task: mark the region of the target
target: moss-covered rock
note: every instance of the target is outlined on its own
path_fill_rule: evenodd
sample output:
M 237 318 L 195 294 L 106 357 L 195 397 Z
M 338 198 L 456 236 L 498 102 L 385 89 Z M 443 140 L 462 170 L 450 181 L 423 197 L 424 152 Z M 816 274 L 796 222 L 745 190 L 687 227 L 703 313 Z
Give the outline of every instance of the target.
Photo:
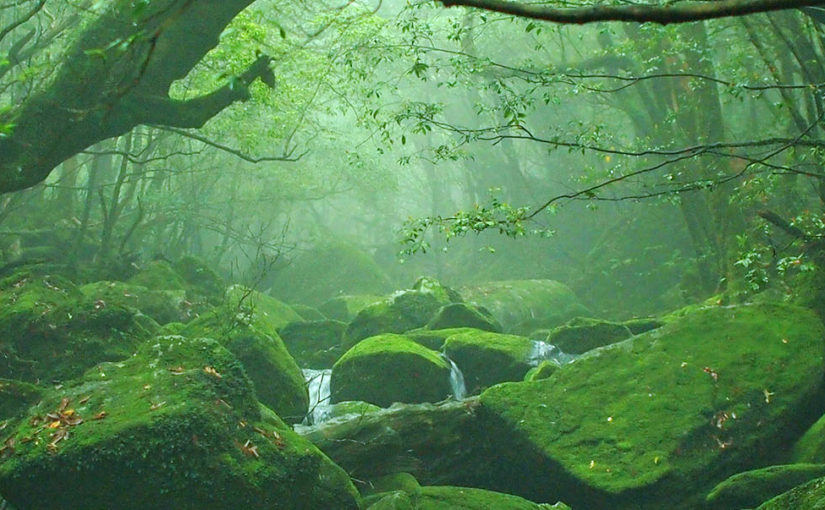
M 796 442 L 791 452 L 791 461 L 797 463 L 820 463 L 825 464 L 825 416 L 823 416 L 812 425 Z
M 531 367 L 529 357 L 534 344 L 529 338 L 475 330 L 450 336 L 444 344 L 444 352 L 462 371 L 468 394 L 476 394 L 481 390 L 503 381 L 521 381 Z
M 14 274 L 0 280 L 0 377 L 32 382 L 62 380 L 77 376 L 100 361 L 123 359 L 133 354 L 140 342 L 152 334 L 137 318 L 137 312 L 131 308 L 86 297 L 70 282 L 61 277 L 24 272 Z
M 132 307 L 139 310 L 157 322 L 162 325 L 171 322 L 186 322 L 194 316 L 194 311 L 187 301 L 185 290 L 150 290 L 146 287 L 115 281 L 100 281 L 83 285 L 78 289 L 89 298 L 101 301 L 105 304 L 114 304 L 126 307 Z
M 327 317 L 320 311 L 316 308 L 307 305 L 297 304 L 290 304 L 290 306 L 303 320 L 308 321 L 320 321 L 327 320 Z
M 564 325 L 553 329 L 545 341 L 555 346 L 565 353 L 576 354 L 581 354 L 590 350 L 617 342 L 628 338 L 633 335 L 630 330 L 625 324 L 596 319 L 579 317 L 572 320 Z
M 322 320 L 320 321 L 293 322 L 280 329 L 279 333 L 291 355 L 302 368 L 310 368 L 317 369 L 330 368 L 343 353 L 342 340 L 347 324 L 337 321 Z
M 482 285 L 462 288 L 460 291 L 466 301 L 478 304 L 487 309 L 502 325 L 505 332 L 526 335 L 537 329 L 556 327 L 575 317 L 588 315 L 588 311 L 569 288 L 560 282 L 549 280 L 512 280 L 486 283 Z
M 134 285 L 141 286 L 153 290 L 186 290 L 186 282 L 172 267 L 169 263 L 163 260 L 154 260 L 145 264 L 141 267 L 140 271 L 130 278 L 127 283 Z
M 282 340 L 271 326 L 270 320 L 257 309 L 249 314 L 237 313 L 232 309 L 222 307 L 193 321 L 183 330 L 182 334 L 189 337 L 206 337 L 216 339 L 240 360 L 253 383 L 259 400 L 272 409 L 284 420 L 291 423 L 300 422 L 308 410 L 309 398 L 302 372 L 287 350 Z
M 435 315 L 441 307 L 450 304 L 452 299 L 461 299 L 454 292 L 442 286 L 433 280 L 421 278 L 416 284 L 414 289 L 399 291 L 383 301 L 370 305 L 360 311 L 350 324 L 346 332 L 344 344 L 346 348 L 350 348 L 362 339 L 385 333 L 402 333 L 426 325 Z
M 661 328 L 614 345 L 597 350 L 556 371 L 550 378 L 532 382 L 508 383 L 494 386 L 481 395 L 482 407 L 488 422 L 489 438 L 502 440 L 501 450 L 515 452 L 508 462 L 502 462 L 502 482 L 518 493 L 537 500 L 558 497 L 577 508 L 661 508 L 664 501 L 672 508 L 696 508 L 696 497 L 734 473 L 774 462 L 791 440 L 816 418 L 816 399 L 820 399 L 825 351 L 823 324 L 809 311 L 789 306 L 764 304 L 747 306 L 702 308 Z
M 561 366 L 557 362 L 549 360 L 545 360 L 540 362 L 538 366 L 532 368 L 525 374 L 524 379 L 526 381 L 533 381 L 550 378 Z
M 173 264 L 172 269 L 182 278 L 186 285 L 187 289 L 187 297 L 193 301 L 205 298 L 209 303 L 218 304 L 223 299 L 226 288 L 226 283 L 224 279 L 213 270 L 200 258 L 193 256 L 184 256 L 178 260 Z
M 330 406 L 328 417 L 332 419 L 350 415 L 355 415 L 362 416 L 367 414 L 376 412 L 381 410 L 381 408 L 373 404 L 361 401 L 345 401 L 343 402 L 339 402 Z
M 41 398 L 44 391 L 41 387 L 20 381 L 5 379 L 0 379 L 0 431 L 4 428 L 4 423 L 26 409 L 32 404 Z M 0 435 L 2 438 L 2 431 Z
M 389 279 L 382 269 L 373 261 L 371 257 L 352 244 L 333 241 L 318 244 L 292 260 L 290 264 L 276 275 L 272 287 L 272 294 L 288 301 L 317 306 L 336 296 L 354 294 L 365 294 L 382 295 L 392 288 Z M 326 314 L 329 318 L 343 319 Z
M 825 508 L 825 477 L 812 480 L 771 499 L 758 506 L 756 510 L 785 510 L 794 509 L 817 510 Z
M 240 285 L 234 285 L 229 287 L 226 293 L 225 306 L 231 309 L 235 309 L 239 313 L 245 315 L 254 314 L 259 321 L 265 322 L 271 330 L 276 331 L 290 323 L 303 320 L 289 305 L 270 296 Z
M 429 486 L 418 488 L 411 492 L 405 491 L 397 491 L 385 495 L 367 508 L 371 510 L 488 510 L 492 509 L 501 510 L 541 510 L 547 508 L 561 508 L 548 505 L 540 505 L 517 496 L 482 489 L 472 488 L 443 486 L 439 487 Z
M 453 335 L 465 333 L 470 333 L 480 331 L 476 329 L 463 327 L 461 328 L 455 328 L 436 330 L 431 330 L 424 328 L 417 329 L 406 332 L 405 336 L 430 349 L 437 351 L 442 351 L 446 339 Z
M 623 322 L 622 324 L 628 328 L 633 335 L 639 334 L 656 329 L 664 325 L 662 320 L 655 318 L 635 318 Z
M 319 306 L 319 311 L 324 314 L 327 318 L 344 322 L 351 322 L 362 309 L 386 299 L 382 296 L 370 295 L 342 295 L 328 300 Z
M 147 343 L 135 356 L 121 363 L 103 363 L 71 384 L 51 392 L 20 421 L 6 435 L 13 446 L 0 460 L 0 493 L 19 510 L 38 510 L 56 505 L 68 509 L 115 508 L 127 510 L 166 509 L 272 509 L 357 508 L 357 495 L 346 474 L 256 401 L 251 384 L 238 360 L 214 340 L 160 337 Z
M 333 403 L 348 400 L 361 400 L 383 407 L 387 407 L 395 402 L 415 403 L 420 402 L 434 402 L 442 400 L 451 394 L 449 379 L 450 368 L 445 360 L 440 357 L 438 353 L 428 349 L 403 336 L 394 334 L 385 334 L 363 340 L 343 355 L 334 365 L 331 378 L 331 393 Z
M 816 478 L 825 477 L 825 464 L 791 464 L 772 466 L 737 474 L 732 476 L 716 486 L 706 497 L 706 501 L 711 508 L 728 508 L 733 509 L 754 508 L 774 497 Z
M 426 327 L 433 330 L 438 330 L 462 327 L 466 327 L 493 332 L 501 332 L 502 328 L 501 324 L 485 310 L 476 306 L 465 303 L 452 303 L 442 307 L 430 321 Z

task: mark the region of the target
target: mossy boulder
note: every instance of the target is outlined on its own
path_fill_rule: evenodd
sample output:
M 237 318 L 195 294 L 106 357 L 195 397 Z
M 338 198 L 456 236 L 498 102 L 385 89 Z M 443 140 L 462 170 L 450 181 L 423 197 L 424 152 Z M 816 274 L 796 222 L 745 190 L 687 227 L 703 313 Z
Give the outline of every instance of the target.
M 0 377 L 35 382 L 59 381 L 77 376 L 100 361 L 123 359 L 132 355 L 141 341 L 152 335 L 152 325 L 139 320 L 135 309 L 86 297 L 69 281 L 61 277 L 24 272 L 14 274 L 0 280 Z
M 392 288 L 389 278 L 370 256 L 354 245 L 338 241 L 330 241 L 318 244 L 296 257 L 275 276 L 272 287 L 272 294 L 287 301 L 317 306 L 336 296 L 364 294 L 382 295 Z M 332 318 L 341 319 L 327 315 Z
M 517 496 L 475 488 L 440 486 L 427 486 L 418 488 L 410 492 L 406 491 L 396 491 L 384 495 L 374 503 L 366 508 L 370 510 L 488 510 L 492 509 L 501 510 L 538 510 L 563 507 L 537 504 Z
M 200 258 L 193 256 L 184 256 L 178 260 L 172 265 L 172 269 L 183 279 L 187 288 L 187 297 L 194 301 L 203 298 L 209 302 L 215 304 L 220 303 L 224 296 L 226 288 L 226 281 L 212 269 Z
M 463 327 L 459 328 L 454 328 L 435 330 L 431 330 L 424 328 L 417 329 L 406 332 L 405 336 L 430 349 L 437 351 L 441 351 L 447 338 L 456 334 L 476 332 L 480 330 L 472 328 Z
M 273 410 L 286 421 L 292 423 L 300 422 L 307 412 L 309 399 L 302 372 L 287 350 L 282 340 L 271 326 L 269 320 L 259 311 L 242 314 L 233 313 L 235 310 L 222 307 L 193 321 L 182 331 L 183 335 L 190 337 L 209 337 L 217 340 L 240 360 L 254 385 L 258 399 Z
M 451 303 L 439 309 L 435 316 L 431 319 L 427 325 L 428 329 L 438 330 L 462 327 L 467 327 L 482 330 L 501 333 L 502 329 L 501 324 L 488 312 L 482 308 L 466 303 Z
M 533 347 L 533 341 L 523 337 L 476 330 L 450 336 L 444 344 L 444 352 L 462 371 L 468 394 L 477 394 L 480 390 L 504 381 L 521 381 L 531 366 L 529 357 Z
M 825 477 L 812 480 L 788 491 L 765 502 L 756 508 L 756 510 L 775 510 L 804 509 L 817 510 L 825 508 Z
M 297 304 L 290 304 L 290 306 L 303 320 L 308 321 L 318 321 L 327 320 L 326 316 L 316 308 L 307 305 Z
M 342 295 L 328 300 L 319 306 L 319 311 L 324 314 L 327 318 L 344 322 L 349 322 L 353 320 L 361 310 L 375 303 L 378 303 L 386 298 L 374 295 Z
M 656 329 L 664 325 L 662 320 L 655 318 L 634 318 L 623 322 L 622 324 L 628 328 L 633 335 L 639 334 Z
M 143 287 L 154 290 L 186 290 L 186 282 L 172 267 L 169 263 L 163 260 L 154 260 L 145 264 L 141 267 L 140 271 L 128 279 L 127 283 Z
M 32 404 L 40 399 L 44 391 L 44 388 L 21 381 L 5 379 L 0 379 L 0 432 L 4 427 L 5 421 L 14 417 L 26 409 Z M 0 435 L 2 438 L 2 431 Z
M 293 322 L 280 329 L 279 333 L 291 355 L 302 368 L 311 368 L 315 369 L 330 368 L 343 352 L 342 343 L 343 335 L 347 327 L 345 323 L 337 321 L 322 320 L 319 321 Z
M 557 362 L 549 360 L 543 360 L 537 366 L 532 368 L 525 374 L 524 379 L 526 381 L 533 381 L 550 378 L 561 366 Z
M 771 466 L 734 475 L 719 484 L 705 497 L 709 507 L 714 508 L 728 508 L 732 509 L 753 508 L 774 497 L 816 478 L 825 477 L 825 464 L 792 464 Z
M 415 284 L 413 289 L 395 292 L 391 297 L 362 309 L 352 321 L 346 331 L 344 345 L 348 348 L 365 338 L 385 333 L 401 333 L 425 326 L 436 314 L 441 307 L 450 304 L 452 299 L 461 299 L 454 292 L 430 279 L 422 278 Z
M 797 463 L 812 463 L 825 464 L 825 416 L 822 416 L 797 440 L 792 449 L 790 460 Z
M 339 418 L 345 416 L 355 415 L 360 416 L 376 412 L 381 410 L 380 407 L 370 403 L 361 401 L 344 401 L 331 405 L 328 416 L 330 419 Z
M 168 509 L 271 509 L 358 508 L 357 495 L 346 474 L 258 402 L 242 366 L 232 354 L 213 340 L 178 337 L 159 337 L 146 343 L 135 356 L 121 363 L 104 363 L 70 384 L 51 392 L 3 437 L 14 446 L 0 458 L 0 493 L 19 510 L 38 510 L 55 505 L 68 509 L 115 508 L 127 510 Z
M 101 301 L 105 304 L 115 304 L 126 307 L 132 307 L 139 310 L 157 322 L 162 325 L 172 322 L 186 322 L 194 316 L 194 312 L 188 304 L 185 291 L 181 290 L 151 290 L 145 287 L 117 281 L 99 281 L 83 285 L 78 289 L 88 298 Z
M 254 314 L 260 321 L 265 322 L 271 330 L 276 331 L 290 323 L 303 320 L 289 305 L 275 298 L 252 289 L 239 285 L 233 285 L 226 291 L 225 306 L 229 308 L 237 310 L 238 313 L 247 315 Z
M 577 316 L 588 316 L 588 311 L 569 288 L 560 282 L 549 280 L 512 280 L 495 282 L 459 289 L 466 301 L 483 306 L 502 324 L 504 332 L 525 335 L 537 329 L 556 327 Z
M 344 354 L 334 365 L 331 378 L 331 389 L 332 401 L 362 400 L 385 408 L 395 402 L 415 403 L 422 402 L 436 402 L 444 399 L 451 394 L 449 379 L 450 368 L 446 361 L 436 352 L 428 349 L 401 335 L 385 334 L 363 340 Z
M 661 328 L 594 351 L 556 371 L 551 377 L 539 381 L 499 384 L 482 393 L 481 400 L 490 438 L 502 440 L 501 451 L 514 453 L 507 462 L 502 460 L 501 482 L 515 492 L 539 500 L 556 497 L 581 508 L 660 508 L 664 501 L 672 508 L 697 508 L 696 498 L 730 475 L 774 462 L 787 444 L 815 419 L 822 390 L 825 329 L 811 311 L 785 305 L 762 304 L 698 309 Z
M 590 350 L 624 340 L 632 336 L 630 329 L 624 324 L 597 319 L 580 317 L 572 320 L 564 325 L 553 329 L 545 341 L 555 346 L 565 353 L 574 354 L 581 354 Z

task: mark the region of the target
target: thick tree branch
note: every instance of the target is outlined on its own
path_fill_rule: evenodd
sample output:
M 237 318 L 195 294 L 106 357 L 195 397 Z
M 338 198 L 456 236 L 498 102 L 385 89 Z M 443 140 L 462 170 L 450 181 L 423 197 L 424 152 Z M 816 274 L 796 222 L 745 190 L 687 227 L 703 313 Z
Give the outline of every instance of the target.
M 669 5 L 646 4 L 601 5 L 573 8 L 561 8 L 538 4 L 519 3 L 507 0 L 440 0 L 445 7 L 459 6 L 472 7 L 527 18 L 567 24 L 580 24 L 603 21 L 646 22 L 662 24 L 680 23 L 805 7 L 823 5 L 823 0 L 725 0 L 673 3 Z

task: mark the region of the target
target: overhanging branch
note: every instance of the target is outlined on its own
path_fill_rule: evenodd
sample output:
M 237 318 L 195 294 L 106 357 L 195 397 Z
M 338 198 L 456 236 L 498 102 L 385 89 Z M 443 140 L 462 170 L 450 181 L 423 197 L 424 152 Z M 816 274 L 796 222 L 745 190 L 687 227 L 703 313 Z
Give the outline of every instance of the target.
M 824 0 L 727 0 L 673 3 L 669 5 L 647 4 L 600 5 L 572 8 L 551 7 L 546 5 L 520 3 L 507 0 L 440 0 L 445 7 L 459 6 L 472 7 L 527 18 L 566 24 L 582 24 L 603 21 L 646 22 L 662 24 L 680 23 L 798 8 L 825 5 Z

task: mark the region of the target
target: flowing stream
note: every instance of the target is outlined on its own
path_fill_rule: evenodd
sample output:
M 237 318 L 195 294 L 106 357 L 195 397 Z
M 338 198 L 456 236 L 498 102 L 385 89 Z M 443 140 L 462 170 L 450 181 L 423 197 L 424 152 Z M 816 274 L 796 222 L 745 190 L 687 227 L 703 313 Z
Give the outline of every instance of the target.
M 565 353 L 560 350 L 554 345 L 541 341 L 533 341 L 533 346 L 530 354 L 528 358 L 530 364 L 536 366 L 545 360 L 554 361 L 560 365 L 563 365 L 571 362 L 578 358 L 577 356 Z
M 466 388 L 463 374 L 456 364 L 450 358 L 443 354 L 442 353 L 443 358 L 450 364 L 450 373 L 449 378 L 453 396 L 457 400 L 463 400 L 466 396 Z
M 309 398 L 309 411 L 304 420 L 304 424 L 309 425 L 316 424 L 321 422 L 328 418 L 331 410 L 330 393 L 330 387 L 331 369 L 316 370 L 314 369 L 303 369 L 302 371 L 308 388 Z

